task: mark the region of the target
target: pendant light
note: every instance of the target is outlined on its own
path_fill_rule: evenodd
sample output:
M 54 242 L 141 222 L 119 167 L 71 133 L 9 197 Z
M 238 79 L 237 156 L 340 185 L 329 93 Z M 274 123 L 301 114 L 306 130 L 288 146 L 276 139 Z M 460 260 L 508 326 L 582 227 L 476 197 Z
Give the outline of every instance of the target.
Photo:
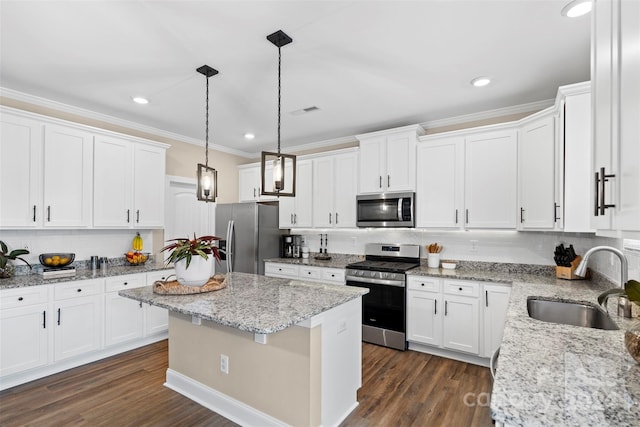
M 209 131 L 209 77 L 216 75 L 218 71 L 207 65 L 203 65 L 195 70 L 206 77 L 206 103 L 205 148 L 205 164 L 197 164 L 197 196 L 198 200 L 209 202 L 215 202 L 217 195 L 217 172 L 215 169 L 208 166 L 208 153 Z
M 280 29 L 274 33 L 267 36 L 267 40 L 274 44 L 278 49 L 278 103 L 277 144 L 277 153 L 263 151 L 261 158 L 261 195 L 283 196 L 288 197 L 295 197 L 296 155 L 281 154 L 280 150 L 281 130 L 281 47 L 293 42 L 291 38 Z

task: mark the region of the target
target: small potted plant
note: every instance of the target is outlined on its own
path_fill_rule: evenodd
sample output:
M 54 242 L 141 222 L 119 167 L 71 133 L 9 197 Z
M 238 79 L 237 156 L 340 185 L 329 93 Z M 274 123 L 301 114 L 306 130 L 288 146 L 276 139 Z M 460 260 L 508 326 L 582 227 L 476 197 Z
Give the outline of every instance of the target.
M 31 253 L 25 249 L 15 249 L 8 253 L 8 248 L 4 241 L 0 241 L 0 278 L 8 278 L 13 276 L 15 270 L 14 266 L 8 263 L 9 260 L 19 260 L 23 262 L 29 266 L 29 269 L 33 267 L 21 256 Z
M 161 249 L 161 252 L 170 251 L 169 255 L 166 260 L 167 264 L 173 263 L 175 268 L 177 281 L 181 284 L 187 286 L 201 286 L 207 283 L 212 274 L 214 258 L 219 261 L 220 257 L 219 251 L 216 242 L 221 238 L 214 236 L 206 236 L 196 237 L 195 232 L 193 239 L 185 238 L 172 239 L 167 241 L 171 243 Z

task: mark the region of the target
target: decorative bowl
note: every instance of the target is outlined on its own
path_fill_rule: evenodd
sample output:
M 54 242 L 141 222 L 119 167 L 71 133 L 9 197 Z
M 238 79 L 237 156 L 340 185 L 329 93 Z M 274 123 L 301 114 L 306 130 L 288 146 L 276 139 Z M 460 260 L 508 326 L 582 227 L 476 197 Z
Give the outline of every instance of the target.
M 449 260 L 442 260 L 441 263 L 441 267 L 444 269 L 455 269 L 457 265 L 455 261 Z
M 70 264 L 74 261 L 75 257 L 75 253 L 45 253 L 39 255 L 39 262 L 44 266 L 48 268 L 59 268 L 64 267 Z
M 147 252 L 130 251 L 130 252 L 125 253 L 125 258 L 129 265 L 144 265 L 145 263 L 148 259 L 151 253 Z

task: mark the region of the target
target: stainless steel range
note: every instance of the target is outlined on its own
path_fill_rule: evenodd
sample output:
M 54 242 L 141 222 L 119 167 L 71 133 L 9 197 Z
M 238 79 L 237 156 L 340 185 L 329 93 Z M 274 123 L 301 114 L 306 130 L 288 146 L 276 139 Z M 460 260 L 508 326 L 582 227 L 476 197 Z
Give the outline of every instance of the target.
M 349 264 L 346 268 L 346 282 L 347 286 L 367 287 L 370 292 L 363 296 L 362 336 L 364 341 L 401 350 L 406 350 L 406 277 L 405 272 L 420 265 L 419 250 L 419 245 L 381 244 L 367 244 L 365 248 L 365 261 Z

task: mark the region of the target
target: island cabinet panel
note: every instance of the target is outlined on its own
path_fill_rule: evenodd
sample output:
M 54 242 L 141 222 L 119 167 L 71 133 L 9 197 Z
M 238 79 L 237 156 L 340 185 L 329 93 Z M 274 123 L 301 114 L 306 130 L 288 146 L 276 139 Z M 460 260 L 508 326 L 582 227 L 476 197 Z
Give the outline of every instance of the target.
M 0 291 L 0 377 L 47 365 L 49 361 L 49 334 L 51 330 L 51 308 L 48 303 L 49 295 L 49 286 L 26 288 Z
M 146 274 L 136 274 L 132 275 L 119 276 L 106 279 L 105 308 L 105 345 L 108 346 L 131 340 L 140 339 L 143 335 L 143 329 L 144 311 L 142 303 L 118 296 L 118 291 L 124 289 L 130 289 L 146 285 Z
M 168 309 L 143 303 L 145 309 L 144 328 L 144 335 L 149 336 L 161 333 L 165 333 L 168 329 Z M 159 280 L 163 281 L 168 280 L 172 280 L 175 276 L 175 270 L 172 269 L 164 270 L 146 273 L 146 280 L 145 284 L 148 286 L 153 286 L 154 282 Z
M 43 214 L 42 205 L 42 124 L 34 120 L 13 115 L 9 113 L 1 113 L 0 118 L 0 180 L 3 184 L 0 194 L 0 227 L 7 228 L 13 227 L 26 228 L 39 227 L 42 223 Z
M 267 262 L 265 264 L 265 276 L 305 280 L 305 281 L 329 283 L 343 285 L 346 283 L 345 274 L 345 269 L 292 264 Z
M 482 355 L 485 357 L 491 357 L 494 352 L 500 347 L 506 319 L 511 287 L 505 284 L 500 284 L 484 283 L 484 290 L 483 322 L 484 334 Z

